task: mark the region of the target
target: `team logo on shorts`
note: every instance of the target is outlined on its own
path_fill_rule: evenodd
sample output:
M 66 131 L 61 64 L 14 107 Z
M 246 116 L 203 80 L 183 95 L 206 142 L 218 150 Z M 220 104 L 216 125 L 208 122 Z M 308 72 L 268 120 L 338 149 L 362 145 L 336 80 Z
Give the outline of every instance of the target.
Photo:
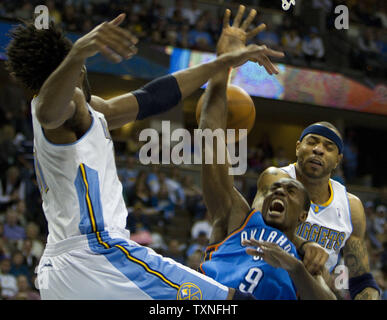
M 177 294 L 177 300 L 202 300 L 202 293 L 199 287 L 192 283 L 187 282 L 182 284 Z

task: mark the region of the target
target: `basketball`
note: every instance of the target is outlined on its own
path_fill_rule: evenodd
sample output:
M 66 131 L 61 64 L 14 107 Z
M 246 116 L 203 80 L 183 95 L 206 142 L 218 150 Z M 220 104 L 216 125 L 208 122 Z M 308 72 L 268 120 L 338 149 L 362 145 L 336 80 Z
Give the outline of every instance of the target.
M 256 113 L 254 103 L 252 99 L 248 93 L 243 89 L 235 85 L 228 85 L 227 92 L 226 91 L 227 99 L 228 114 L 227 121 L 227 129 L 236 129 L 236 142 L 240 139 L 238 129 L 247 129 L 247 133 L 249 133 L 253 127 L 255 122 Z M 196 113 L 196 118 L 198 125 L 199 123 L 204 95 L 203 93 L 197 104 Z

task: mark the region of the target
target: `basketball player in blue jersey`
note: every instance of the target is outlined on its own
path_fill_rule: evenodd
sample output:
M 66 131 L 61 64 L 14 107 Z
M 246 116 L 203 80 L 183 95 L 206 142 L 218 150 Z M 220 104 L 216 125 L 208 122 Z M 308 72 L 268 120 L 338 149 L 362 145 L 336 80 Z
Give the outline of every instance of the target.
M 204 158 L 209 154 L 213 157 L 212 164 L 202 163 L 202 175 L 203 195 L 209 215 L 212 219 L 213 231 L 210 238 L 210 244 L 206 249 L 204 261 L 200 266 L 200 271 L 226 285 L 254 295 L 258 299 L 280 299 L 293 300 L 298 296 L 302 299 L 335 299 L 335 295 L 329 289 L 321 275 L 312 276 L 299 258 L 296 248 L 292 242 L 296 236 L 295 232 L 298 225 L 306 220 L 310 204 L 308 193 L 300 182 L 294 179 L 287 178 L 281 179 L 272 184 L 269 191 L 265 197 L 261 211 L 252 209 L 244 198 L 233 185 L 233 176 L 229 174 L 229 165 L 227 161 L 223 165 L 218 159 L 219 154 L 213 150 L 224 152 L 227 160 L 227 150 L 224 138 L 219 137 L 209 144 L 206 139 L 203 145 Z M 212 77 L 205 91 L 199 126 L 202 130 L 210 129 L 213 131 L 226 128 L 227 116 L 226 90 L 227 86 L 227 69 Z M 246 250 L 246 245 L 258 245 L 261 250 L 255 255 Z M 233 39 L 226 41 L 227 35 L 219 40 L 218 49 Z M 230 12 L 227 12 L 223 28 L 229 28 L 227 18 Z M 238 19 L 234 20 L 233 28 L 239 29 Z M 261 241 L 256 243 L 253 239 Z
M 129 239 L 129 232 L 125 229 L 127 212 L 115 164 L 113 143 L 108 131 L 138 119 L 142 119 L 169 109 L 196 90 L 218 71 L 242 64 L 249 60 L 262 60 L 269 73 L 277 71 L 268 56 L 283 56 L 278 52 L 255 45 L 222 56 L 211 62 L 175 73 L 155 80 L 138 90 L 107 100 L 91 95 L 86 76 L 85 60 L 99 52 L 113 62 L 118 62 L 133 56 L 136 52 L 137 39 L 126 30 L 119 27 L 126 16 L 122 14 L 110 22 L 101 24 L 72 44 L 52 23 L 48 30 L 37 30 L 32 23 L 18 26 L 12 33 L 12 41 L 7 49 L 9 70 L 36 94 L 31 104 L 34 138 L 35 169 L 43 200 L 43 210 L 48 223 L 49 232 L 46 247 L 38 268 L 38 280 L 42 299 L 184 299 L 248 299 L 249 295 L 227 287 L 200 273 L 157 254 L 153 250 L 139 245 Z M 251 31 L 251 38 L 259 31 L 258 27 Z
M 309 271 L 313 274 L 320 273 L 324 265 L 331 273 L 339 261 L 339 253 L 343 252 L 345 265 L 347 266 L 349 275 L 349 289 L 352 299 L 379 299 L 379 288 L 370 272 L 370 268 L 365 240 L 366 219 L 363 206 L 359 198 L 348 192 L 344 186 L 330 178 L 332 172 L 339 164 L 342 159 L 343 142 L 339 131 L 331 124 L 327 122 L 317 122 L 307 127 L 302 133 L 296 145 L 297 162 L 283 168 L 270 167 L 263 172 L 257 182 L 257 193 L 252 205 L 253 208 L 260 211 L 264 200 L 272 184 L 282 178 L 292 178 L 300 180 L 308 191 L 312 202 L 307 220 L 299 226 L 296 237 L 292 240 L 304 257 L 303 261 Z M 234 50 L 238 50 L 246 44 L 246 35 L 243 29 L 228 27 L 227 32 L 223 32 L 223 36 L 228 38 L 218 42 L 227 44 L 218 49 L 218 55 Z M 308 247 L 311 243 L 320 245 L 329 255 Z M 220 218 L 215 214 L 215 221 L 221 221 L 224 213 L 220 213 Z M 235 219 L 230 215 L 230 221 Z M 334 282 L 326 279 L 328 283 Z

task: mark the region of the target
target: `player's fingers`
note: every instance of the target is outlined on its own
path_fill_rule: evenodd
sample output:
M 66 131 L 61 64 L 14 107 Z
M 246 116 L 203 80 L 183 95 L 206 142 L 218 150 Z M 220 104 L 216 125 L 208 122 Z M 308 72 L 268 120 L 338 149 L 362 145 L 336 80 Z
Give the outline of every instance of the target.
M 137 44 L 138 42 L 138 38 L 136 37 L 130 32 L 129 31 L 119 27 L 107 24 L 106 24 L 105 28 L 110 31 L 110 32 L 115 34 L 120 37 L 121 37 L 121 41 L 124 40 L 129 41 L 133 44 Z
M 246 248 L 246 253 L 252 256 L 256 256 L 263 257 L 264 254 L 263 251 L 257 251 L 256 249 L 250 248 Z
M 254 38 L 256 35 L 266 29 L 266 25 L 263 23 L 261 24 L 253 29 L 254 30 L 249 31 L 247 35 L 247 40 Z
M 109 25 L 113 25 L 117 26 L 121 24 L 125 19 L 126 15 L 125 13 L 122 13 L 120 14 L 115 18 L 109 22 L 108 23 Z
M 95 42 L 99 52 L 106 58 L 110 61 L 114 63 L 118 63 L 122 61 L 122 57 L 109 48 L 108 47 L 107 45 L 103 43 L 98 40 L 95 41 L 97 42 Z
M 267 56 L 269 56 L 279 58 L 283 58 L 285 56 L 284 52 L 278 51 L 268 48 L 267 48 L 262 52 Z
M 258 12 L 254 9 L 250 10 L 250 12 L 248 16 L 244 21 L 241 26 L 242 31 L 243 30 L 247 30 L 250 25 L 254 19 L 257 13 Z
M 136 52 L 136 48 L 134 47 L 125 46 L 115 41 L 108 37 L 104 37 L 103 39 L 100 39 L 101 42 L 107 46 L 112 50 L 123 58 L 127 59 Z
M 240 5 L 238 9 L 238 11 L 233 23 L 233 27 L 234 27 L 238 28 L 240 24 L 242 18 L 245 10 L 245 6 L 244 5 Z
M 109 46 L 112 42 L 113 43 L 115 47 L 113 48 L 112 46 L 112 49 L 119 48 L 118 54 L 119 53 L 123 52 L 124 54 L 123 56 L 125 57 L 125 53 L 131 54 L 132 53 L 137 52 L 137 50 L 135 46 L 131 41 L 126 39 L 122 37 L 118 34 L 114 32 L 110 32 L 110 30 L 106 30 L 106 29 L 100 31 L 101 38 L 99 39 L 103 42 L 105 42 L 110 41 Z
M 230 25 L 229 23 L 230 19 L 231 11 L 230 9 L 226 9 L 225 12 L 223 19 L 223 28 L 229 27 Z

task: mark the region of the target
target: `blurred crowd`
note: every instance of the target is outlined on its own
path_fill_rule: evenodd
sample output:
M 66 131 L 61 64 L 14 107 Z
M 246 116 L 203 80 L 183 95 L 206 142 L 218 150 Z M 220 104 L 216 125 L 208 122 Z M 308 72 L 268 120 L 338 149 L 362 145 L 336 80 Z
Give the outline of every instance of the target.
M 82 0 L 77 1 L 71 0 L 62 1 L 56 0 L 5 0 L 0 2 L 0 17 L 12 19 L 28 19 L 32 17 L 35 5 L 45 3 L 49 10 L 51 19 L 64 28 L 67 32 L 85 33 L 91 30 L 94 26 L 123 12 L 127 13 L 127 18 L 122 26 L 128 29 L 143 42 L 207 51 L 214 51 L 222 26 L 223 6 L 213 6 L 214 11 L 202 6 L 198 0 L 173 0 L 171 6 L 167 6 L 164 0 L 135 0 L 131 1 L 123 0 L 102 1 Z M 268 29 L 250 41 L 286 51 L 286 63 L 305 66 L 313 66 L 317 67 L 326 65 L 331 62 L 326 60 L 327 42 L 331 38 L 325 33 L 334 27 L 334 21 L 337 16 L 334 10 L 337 5 L 344 4 L 348 6 L 350 14 L 350 23 L 357 23 L 363 25 L 361 35 L 352 42 L 347 58 L 349 67 L 367 72 L 372 69 L 376 75 L 382 75 L 386 70 L 381 67 L 387 62 L 387 33 L 382 31 L 387 27 L 387 2 L 371 0 L 364 1 L 348 0 L 314 0 L 310 2 L 312 9 L 317 10 L 317 16 L 323 16 L 325 21 L 323 25 L 316 23 L 307 23 L 302 15 L 297 15 L 279 10 L 278 1 L 256 0 L 254 1 L 244 1 L 244 3 L 263 8 L 272 8 L 283 14 L 282 23 L 269 25 Z M 263 23 L 265 18 L 259 11 L 257 20 Z M 231 6 L 236 5 L 238 1 L 225 2 Z
M 0 86 L 0 299 L 39 299 L 39 294 L 35 286 L 36 275 L 35 270 L 43 251 L 47 235 L 47 225 L 42 210 L 40 193 L 34 171 L 31 119 L 29 104 L 22 90 L 10 78 Z M 208 243 L 211 229 L 198 180 L 198 175 L 186 168 L 153 166 L 144 167 L 138 164 L 138 146 L 134 140 L 128 142 L 128 149 L 118 157 L 118 173 L 123 185 L 123 194 L 128 210 L 127 226 L 134 240 L 194 269 L 198 268 L 205 248 Z M 205 50 L 214 48 L 220 25 L 219 18 L 199 9 L 196 1 L 189 2 L 190 7 L 182 7 L 182 2 L 177 0 L 174 8 L 163 7 L 160 1 L 154 0 L 147 4 L 141 1 L 110 1 L 108 5 L 102 3 L 98 5 L 90 1 L 51 1 L 46 2 L 54 19 L 71 32 L 86 32 L 99 22 L 123 10 L 128 13 L 127 26 L 141 38 L 165 44 L 173 44 Z M 367 218 L 367 241 L 372 271 L 386 298 L 387 252 L 386 247 L 387 187 L 384 187 L 377 199 L 364 202 Z M 311 28 L 310 39 L 319 50 L 312 50 L 304 43 L 297 29 L 291 25 L 284 24 L 281 33 L 269 31 L 260 34 L 260 40 L 273 46 L 284 45 L 296 56 L 302 52 L 315 52 L 317 60 L 324 57 L 323 42 L 319 40 L 319 31 Z M 283 166 L 289 164 L 290 160 L 282 147 L 274 148 L 270 140 L 270 135 L 266 133 L 256 145 L 248 146 L 248 174 L 257 175 L 270 165 Z M 343 166 L 337 170 L 333 178 L 345 183 L 356 179 L 358 172 L 358 148 L 350 131 L 346 137 Z M 0 2 L 0 16 L 28 18 L 34 1 L 6 0 Z M 255 186 L 250 186 L 245 179 L 235 177 L 236 186 L 250 202 L 255 192 Z M 385 28 L 385 7 L 377 12 Z M 360 10 L 357 16 L 364 23 L 371 26 Z M 363 9 L 362 1 L 348 1 Z M 270 6 L 271 1 L 261 1 L 260 5 Z

